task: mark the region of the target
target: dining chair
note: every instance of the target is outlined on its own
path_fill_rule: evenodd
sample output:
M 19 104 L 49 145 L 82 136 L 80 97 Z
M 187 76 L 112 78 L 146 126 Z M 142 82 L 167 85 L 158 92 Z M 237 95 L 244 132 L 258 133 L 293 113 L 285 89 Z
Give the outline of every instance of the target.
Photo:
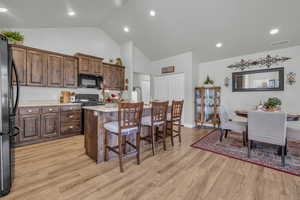
M 235 121 L 234 121 L 231 119 L 230 118 L 226 108 L 224 106 L 220 106 L 220 110 L 219 114 L 220 118 L 220 142 L 222 142 L 224 134 L 225 131 L 225 139 L 227 136 L 229 131 L 240 133 L 243 135 L 243 145 L 246 146 L 247 122 Z
M 300 127 L 298 127 L 294 125 L 288 125 L 287 130 L 287 139 L 290 140 L 298 140 L 296 141 L 300 140 Z
M 141 138 L 140 134 L 141 130 L 141 122 L 144 102 L 139 103 L 119 103 L 118 108 L 118 121 L 114 121 L 110 122 L 104 124 L 105 134 L 105 138 L 104 145 L 105 153 L 104 160 L 107 161 L 109 160 L 109 151 L 116 153 L 119 157 L 120 172 L 124 172 L 123 163 L 123 157 L 125 153 L 126 146 L 127 144 L 135 149 L 136 151 L 137 164 L 140 165 L 140 146 Z M 116 135 L 118 138 L 118 145 L 114 146 L 110 146 L 110 134 Z M 126 140 L 127 136 L 131 135 L 136 133 L 136 146 L 130 142 Z
M 282 165 L 285 166 L 285 151 L 287 142 L 286 138 L 287 128 L 287 113 L 283 112 L 268 112 L 256 111 L 252 111 L 248 113 L 248 156 L 250 159 L 251 153 L 252 143 L 253 141 L 277 145 L 281 147 L 281 153 Z
M 167 119 L 168 107 L 169 102 L 168 101 L 164 102 L 160 102 L 154 101 L 156 102 L 151 102 L 152 107 L 151 108 L 151 115 L 142 118 L 142 126 L 147 127 L 149 131 L 149 135 L 142 137 L 140 139 L 148 142 L 151 143 L 153 156 L 155 155 L 155 148 L 158 138 L 162 139 L 163 143 L 163 147 L 165 151 L 166 149 L 166 123 Z M 159 128 L 162 128 L 162 131 L 159 130 Z
M 172 146 L 174 146 L 174 138 L 177 137 L 179 138 L 179 143 L 181 143 L 181 122 L 183 107 L 184 101 L 172 101 L 172 106 L 171 113 L 168 113 L 167 118 L 167 134 L 170 135 L 171 141 Z

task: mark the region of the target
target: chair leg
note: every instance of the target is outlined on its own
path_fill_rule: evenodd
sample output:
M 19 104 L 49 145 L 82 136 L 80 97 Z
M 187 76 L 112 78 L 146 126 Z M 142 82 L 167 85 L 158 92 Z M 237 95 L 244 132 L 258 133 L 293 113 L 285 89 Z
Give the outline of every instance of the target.
M 285 146 L 280 147 L 282 148 L 281 151 L 281 152 L 282 166 L 285 167 Z
M 166 150 L 166 133 L 167 127 L 166 122 L 163 126 L 163 146 L 165 152 Z
M 124 135 L 123 138 L 123 143 L 122 141 L 123 145 L 123 152 L 126 156 L 127 151 L 126 150 L 126 135 Z
M 123 165 L 123 150 L 122 139 L 122 135 L 120 134 L 119 133 L 118 138 L 119 153 L 119 158 L 120 172 L 124 172 Z
M 229 130 L 225 130 L 225 138 L 227 138 Z
M 108 147 L 109 143 L 109 138 L 108 131 L 106 130 L 104 130 L 104 138 L 105 136 L 104 145 L 104 152 L 105 150 L 104 155 L 104 161 L 108 161 L 109 159 L 109 151 Z
M 173 131 L 173 122 L 169 123 L 171 124 L 171 128 L 170 132 L 171 138 L 171 145 L 174 146 L 174 142 Z
M 243 146 L 246 146 L 246 132 L 243 132 Z
M 222 142 L 224 131 L 223 129 L 220 129 L 220 142 Z
M 251 142 L 252 141 L 248 140 L 248 158 L 252 157 L 251 156 Z
M 153 157 L 155 154 L 155 140 L 154 127 L 151 126 L 150 129 L 150 135 L 151 139 L 152 149 Z
M 136 154 L 137 158 L 137 163 L 139 166 L 140 162 L 140 145 L 141 139 L 140 132 L 138 132 L 136 136 L 137 136 L 136 139 L 136 146 L 137 156 Z
M 181 137 L 181 122 L 180 124 L 179 122 L 178 127 L 179 141 L 180 144 L 182 140 Z

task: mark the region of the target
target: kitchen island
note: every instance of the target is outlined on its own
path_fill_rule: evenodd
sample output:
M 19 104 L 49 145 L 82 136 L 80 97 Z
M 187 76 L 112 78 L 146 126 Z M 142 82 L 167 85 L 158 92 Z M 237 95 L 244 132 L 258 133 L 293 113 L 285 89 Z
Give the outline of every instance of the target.
M 86 107 L 83 107 L 84 111 L 84 126 L 85 144 L 86 154 L 91 158 L 96 161 L 97 164 L 104 161 L 104 124 L 113 121 L 117 121 L 118 117 L 118 107 L 98 106 L 90 106 Z M 117 145 L 118 140 L 116 136 L 110 133 L 110 145 L 113 146 Z M 151 112 L 151 106 L 144 106 L 143 116 L 149 116 Z M 126 137 L 127 140 L 134 144 L 135 144 L 135 139 L 136 135 L 134 134 Z M 141 136 L 147 134 L 147 129 L 142 127 Z M 110 152 L 109 158 L 117 157 L 115 153 Z M 127 147 L 126 152 L 130 152 L 133 150 L 128 144 Z

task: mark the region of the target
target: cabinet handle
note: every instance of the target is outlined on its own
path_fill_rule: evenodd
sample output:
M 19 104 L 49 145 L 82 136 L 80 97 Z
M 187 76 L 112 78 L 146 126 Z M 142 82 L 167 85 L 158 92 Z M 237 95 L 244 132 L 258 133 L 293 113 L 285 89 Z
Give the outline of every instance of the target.
M 68 118 L 73 118 L 73 115 L 72 115 Z
M 49 111 L 53 111 L 54 110 L 50 108 Z
M 71 129 L 73 129 L 73 126 L 68 127 Z
M 28 110 L 29 113 L 33 112 L 31 111 L 33 110 Z

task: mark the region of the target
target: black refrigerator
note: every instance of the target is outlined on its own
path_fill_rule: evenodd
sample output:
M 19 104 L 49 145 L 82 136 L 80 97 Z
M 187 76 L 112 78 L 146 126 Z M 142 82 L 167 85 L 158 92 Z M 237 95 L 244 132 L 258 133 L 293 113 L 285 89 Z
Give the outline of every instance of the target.
M 14 151 L 12 147 L 12 142 L 14 138 L 19 132 L 19 128 L 15 126 L 16 114 L 19 98 L 19 83 L 16 68 L 13 62 L 11 50 L 9 47 L 8 42 L 6 38 L 0 34 L 0 99 L 1 103 L 0 110 L 0 192 L 0 196 L 7 195 L 10 191 L 11 186 L 13 181 L 14 165 Z M 13 77 L 14 73 L 15 85 L 14 87 L 12 83 Z

